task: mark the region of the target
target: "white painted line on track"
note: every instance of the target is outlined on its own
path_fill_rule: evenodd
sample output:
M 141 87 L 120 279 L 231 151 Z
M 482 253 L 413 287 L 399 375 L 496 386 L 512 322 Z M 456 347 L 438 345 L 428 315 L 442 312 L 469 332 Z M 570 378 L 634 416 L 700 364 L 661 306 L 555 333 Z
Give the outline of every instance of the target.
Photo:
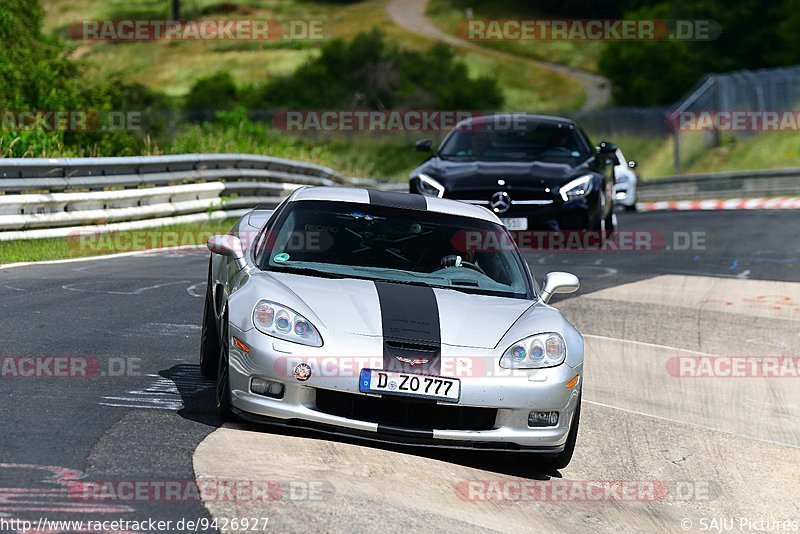
M 152 253 L 182 250 L 202 249 L 207 247 L 203 244 L 201 245 L 186 245 L 139 250 L 112 254 L 63 259 L 38 261 L 20 262 L 5 264 L 0 264 L 0 270 L 18 267 L 46 265 L 63 264 L 79 262 L 114 259 L 118 258 L 144 255 Z
M 800 446 L 794 444 L 754 437 L 691 422 L 684 420 L 670 418 L 630 409 L 595 401 L 584 399 L 587 404 L 594 405 L 667 422 L 687 425 L 693 427 L 711 431 L 768 444 L 788 447 L 800 450 Z M 592 338 L 602 340 L 642 346 L 679 352 L 686 354 L 691 354 L 705 356 L 713 356 L 709 353 L 684 349 L 666 345 L 599 335 L 583 334 L 583 338 Z
M 770 440 L 761 439 L 743 435 L 736 433 L 707 426 L 676 419 L 668 418 L 638 411 L 589 400 L 583 398 L 583 402 L 590 404 L 620 411 L 667 422 L 686 425 L 710 431 L 717 432 L 741 438 L 768 444 L 789 447 L 789 448 L 800 449 L 800 446 L 792 444 Z
M 638 341 L 591 334 L 583 334 L 583 338 L 593 338 L 611 341 L 615 341 L 644 346 L 661 349 L 676 351 L 683 353 L 688 353 L 705 356 L 713 356 L 712 354 L 708 353 L 690 350 L 659 344 Z

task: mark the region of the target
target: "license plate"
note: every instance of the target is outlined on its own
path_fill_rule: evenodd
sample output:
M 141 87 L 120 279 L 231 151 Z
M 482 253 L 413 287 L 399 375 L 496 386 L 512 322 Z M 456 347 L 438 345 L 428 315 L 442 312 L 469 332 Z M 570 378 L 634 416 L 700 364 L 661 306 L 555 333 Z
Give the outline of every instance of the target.
M 402 396 L 438 400 L 449 402 L 458 402 L 460 398 L 460 380 L 444 377 L 412 374 L 381 370 L 361 369 L 359 391 L 366 393 L 371 393 Z
M 501 220 L 504 225 L 510 230 L 528 230 L 528 219 L 523 217 L 524 218 L 502 218 Z

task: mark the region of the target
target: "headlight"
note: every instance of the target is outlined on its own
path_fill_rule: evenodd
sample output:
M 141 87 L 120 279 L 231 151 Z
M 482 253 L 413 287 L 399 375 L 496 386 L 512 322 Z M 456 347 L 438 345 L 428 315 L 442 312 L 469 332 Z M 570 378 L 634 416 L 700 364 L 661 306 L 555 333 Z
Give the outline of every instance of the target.
M 256 329 L 267 335 L 305 345 L 318 347 L 323 345 L 321 337 L 316 328 L 306 319 L 301 315 L 289 308 L 267 300 L 257 302 L 253 312 L 253 321 Z
M 559 191 L 561 196 L 564 201 L 574 200 L 583 198 L 592 191 L 592 175 L 586 175 L 571 181 L 559 189 Z
M 427 196 L 434 196 L 442 199 L 445 190 L 443 186 L 437 181 L 425 174 L 419 174 L 417 178 L 417 188 L 420 193 Z
M 559 334 L 551 332 L 528 337 L 513 344 L 505 351 L 500 360 L 500 367 L 507 369 L 531 369 L 551 367 L 559 365 L 564 362 L 566 354 L 565 342 Z

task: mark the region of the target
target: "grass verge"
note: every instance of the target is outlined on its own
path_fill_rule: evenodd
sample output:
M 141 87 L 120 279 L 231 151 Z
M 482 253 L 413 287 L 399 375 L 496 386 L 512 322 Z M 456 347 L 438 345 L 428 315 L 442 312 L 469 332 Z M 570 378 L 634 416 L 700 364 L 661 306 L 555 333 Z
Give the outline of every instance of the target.
M 331 135 L 291 134 L 273 129 L 265 124 L 249 121 L 244 118 L 236 119 L 232 113 L 233 120 L 228 119 L 223 122 L 207 123 L 186 128 L 171 142 L 170 151 L 174 153 L 231 153 L 260 154 L 315 163 L 328 166 L 346 176 L 365 177 L 389 181 L 405 180 L 408 172 L 424 160 L 424 155 L 414 151 L 413 142 L 419 138 L 426 137 L 424 133 L 417 135 L 394 133 L 355 133 L 348 137 L 343 134 Z
M 220 219 L 196 223 L 175 225 L 147 229 L 118 232 L 84 234 L 72 237 L 6 241 L 0 241 L 0 264 L 30 261 L 37 261 L 88 257 L 156 248 L 168 246 L 204 244 L 211 235 L 228 232 L 237 219 Z
M 385 11 L 386 0 L 366 0 L 350 3 L 338 3 L 304 0 L 257 2 L 242 0 L 183 0 L 185 17 L 320 22 L 325 39 L 244 41 L 75 42 L 75 55 L 88 59 L 92 76 L 117 75 L 177 97 L 184 95 L 198 79 L 220 71 L 229 71 L 238 85 L 263 84 L 273 78 L 290 74 L 311 57 L 315 57 L 326 38 L 339 37 L 346 39 L 379 26 L 389 41 L 406 48 L 419 50 L 431 47 L 435 42 L 393 25 Z M 530 64 L 523 60 L 515 61 L 497 57 L 488 49 L 485 54 L 456 50 L 457 56 L 464 61 L 472 74 L 489 74 L 497 77 L 504 93 L 507 109 L 544 111 L 578 109 L 585 98 L 581 87 L 570 78 Z M 65 36 L 70 25 L 81 21 L 134 18 L 157 19 L 168 17 L 168 3 L 149 0 L 43 0 L 46 11 L 45 29 Z
M 534 19 L 546 17 L 537 8 L 536 3 L 523 0 L 496 0 L 492 2 L 477 3 L 470 0 L 432 0 L 428 5 L 428 15 L 441 30 L 465 39 L 466 9 L 473 9 L 473 20 L 524 19 Z M 470 41 L 486 48 L 498 50 L 533 59 L 560 64 L 593 72 L 597 72 L 597 62 L 603 43 L 596 41 L 581 41 L 487 40 L 475 40 Z
M 688 132 L 680 135 L 681 164 L 681 173 L 686 174 L 790 168 L 800 168 L 800 132 L 787 132 L 781 131 L 760 134 L 747 139 L 740 139 L 730 136 L 722 136 L 720 146 L 709 146 L 708 132 Z M 673 137 L 624 137 L 610 139 L 621 147 L 626 157 L 635 160 L 639 165 L 637 169 L 644 180 L 655 180 L 675 174 L 674 160 L 675 146 Z

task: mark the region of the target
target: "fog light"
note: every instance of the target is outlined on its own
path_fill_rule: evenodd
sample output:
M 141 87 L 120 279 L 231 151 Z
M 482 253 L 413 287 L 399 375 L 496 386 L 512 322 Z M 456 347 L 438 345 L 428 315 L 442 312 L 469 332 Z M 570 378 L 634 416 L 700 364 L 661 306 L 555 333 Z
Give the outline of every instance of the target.
M 528 419 L 528 427 L 542 427 L 555 426 L 558 424 L 559 416 L 559 412 L 540 412 L 530 411 Z
M 279 382 L 255 377 L 251 379 L 250 388 L 251 392 L 256 394 L 278 399 L 283 398 L 284 392 L 284 385 Z

